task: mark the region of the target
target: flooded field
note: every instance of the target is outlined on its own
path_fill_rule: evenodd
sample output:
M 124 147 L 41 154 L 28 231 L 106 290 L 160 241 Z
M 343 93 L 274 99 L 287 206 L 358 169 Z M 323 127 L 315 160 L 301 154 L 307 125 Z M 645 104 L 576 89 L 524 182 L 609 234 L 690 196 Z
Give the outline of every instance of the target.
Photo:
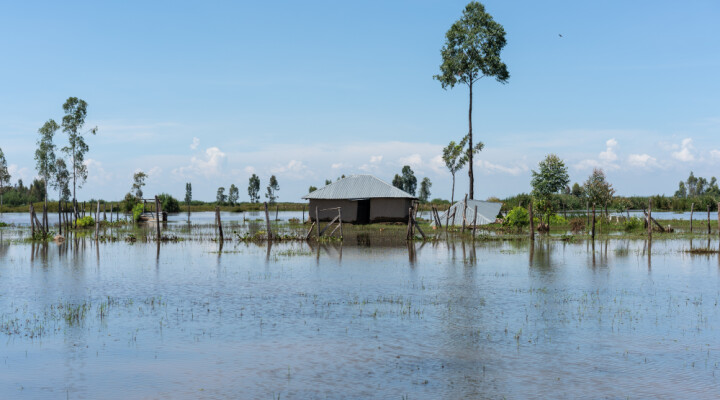
M 289 242 L 272 244 L 229 241 L 221 247 L 211 240 L 213 229 L 200 223 L 197 227 L 171 221 L 166 230 L 179 237 L 202 239 L 161 242 L 96 241 L 79 235 L 63 243 L 32 244 L 23 240 L 26 228 L 0 228 L 0 392 L 4 398 L 242 398 L 256 399 L 357 398 L 423 399 L 492 398 L 717 398 L 720 394 L 720 259 L 717 254 L 689 254 L 691 248 L 718 249 L 718 240 L 645 240 L 564 241 L 445 241 L 405 243 L 404 236 L 395 241 L 379 241 L 359 235 L 342 243 Z

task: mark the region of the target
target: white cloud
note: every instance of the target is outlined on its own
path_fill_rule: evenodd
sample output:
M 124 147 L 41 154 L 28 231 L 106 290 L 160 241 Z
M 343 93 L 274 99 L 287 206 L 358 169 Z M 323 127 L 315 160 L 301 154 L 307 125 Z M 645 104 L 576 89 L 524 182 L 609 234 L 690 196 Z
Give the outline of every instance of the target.
M 376 156 L 372 156 L 371 155 L 369 163 L 378 163 L 382 161 L 383 157 L 382 155 L 378 155 Z
M 618 154 L 614 151 L 618 144 L 617 140 L 613 138 L 606 141 L 606 149 L 598 154 L 598 159 L 584 159 L 574 165 L 575 169 L 582 170 L 597 168 L 601 168 L 607 170 L 616 170 L 620 168 L 615 162 L 618 158 Z
M 684 138 L 680 146 L 680 150 L 672 153 L 672 157 L 680 161 L 685 162 L 690 162 L 695 160 L 695 156 L 692 152 L 694 149 L 691 138 Z
M 613 138 L 606 142 L 606 151 L 600 153 L 599 156 L 600 159 L 607 162 L 611 162 L 617 160 L 618 157 L 613 148 L 617 146 L 618 142 Z
M 147 173 L 150 179 L 155 179 L 159 178 L 162 172 L 162 168 L 161 168 L 158 166 L 154 166 Z
M 112 175 L 105 170 L 102 163 L 98 161 L 91 158 L 87 158 L 83 163 L 87 168 L 88 172 L 88 180 L 95 182 L 104 184 L 112 180 Z
M 314 175 L 309 173 L 308 168 L 302 161 L 295 160 L 293 159 L 286 165 L 277 166 L 270 169 L 271 173 L 288 177 L 296 179 L 300 179 L 308 177 L 308 175 Z
M 512 175 L 516 176 L 528 171 L 529 169 L 526 165 L 522 164 L 518 164 L 514 166 L 510 167 L 492 163 L 488 161 L 482 160 L 477 160 L 474 165 L 481 169 L 479 171 L 487 175 L 495 173 L 503 173 Z
M 226 163 L 226 154 L 217 147 L 211 147 L 206 149 L 204 155 L 199 157 L 193 156 L 190 161 L 190 165 L 174 169 L 173 174 L 179 175 L 185 177 L 193 175 L 199 175 L 207 177 L 218 175 L 222 172 L 222 168 Z
M 251 175 L 256 173 L 256 169 L 252 166 L 246 166 L 244 169 L 244 170 L 247 174 Z
M 344 163 L 333 163 L 331 166 L 332 169 L 348 168 L 350 166 Z
M 196 137 L 193 137 L 192 143 L 190 145 L 190 149 L 194 150 L 197 149 L 200 143 L 200 139 Z
M 710 151 L 710 154 L 712 158 L 720 158 L 720 150 L 718 150 L 714 149 Z
M 24 167 L 20 167 L 16 164 L 10 164 L 8 167 L 8 172 L 11 176 L 11 180 L 17 182 L 18 179 L 22 179 L 24 183 L 23 184 L 27 186 L 30 182 L 32 177 L 31 172 L 28 168 Z
M 417 169 L 421 168 L 423 164 L 422 158 L 420 154 L 412 154 L 412 155 L 405 157 L 401 157 L 399 160 L 400 164 L 404 165 L 408 165 L 412 168 Z
M 635 167 L 646 168 L 654 168 L 660 166 L 657 162 L 656 158 L 653 157 L 647 154 L 632 154 L 628 156 L 628 164 Z
M 442 173 L 446 172 L 449 173 L 449 172 L 441 155 L 438 154 L 430 160 L 429 165 L 431 169 L 437 173 Z

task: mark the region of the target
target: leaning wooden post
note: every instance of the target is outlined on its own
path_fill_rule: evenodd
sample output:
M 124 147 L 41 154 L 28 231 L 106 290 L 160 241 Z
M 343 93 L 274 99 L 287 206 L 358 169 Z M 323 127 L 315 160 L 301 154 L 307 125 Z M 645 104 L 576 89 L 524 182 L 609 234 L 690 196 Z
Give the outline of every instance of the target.
M 595 213 L 595 203 L 593 203 L 592 210 L 591 232 L 591 237 L 594 241 L 595 235 L 595 226 L 596 222 Z
M 652 211 L 652 200 L 650 197 L 648 205 L 648 214 L 647 218 L 648 228 L 648 236 L 651 240 L 652 236 L 652 219 L 651 215 Z
M 533 205 L 532 198 L 529 203 L 528 212 L 529 210 L 530 230 L 530 241 L 534 241 L 535 236 L 534 235 L 534 220 L 533 209 Z
M 98 199 L 97 204 L 96 219 L 95 234 L 95 238 L 97 242 L 99 239 L 99 227 L 100 223 L 99 218 L 100 206 L 100 202 Z
M 320 236 L 320 224 L 318 207 L 316 205 L 316 232 L 318 239 Z
M 161 237 L 161 224 L 160 213 L 159 200 L 158 196 L 155 196 L 155 203 L 156 223 L 156 230 L 157 240 L 160 241 Z
M 59 224 L 58 222 L 59 235 L 62 235 L 62 203 L 59 199 L 58 204 L 58 216 Z
M 275 221 L 278 221 L 279 205 L 276 205 L 276 216 Z
M 267 230 L 268 240 L 272 240 L 273 234 L 272 236 L 271 226 L 269 218 L 268 207 L 267 202 L 264 202 L 264 208 L 266 220 Z
M 691 207 L 690 224 L 690 232 L 692 235 L 693 231 L 693 217 L 694 207 L 694 203 L 695 202 L 691 203 Z
M 720 202 L 717 203 L 718 209 L 718 218 L 717 216 L 718 222 L 718 234 L 720 237 Z

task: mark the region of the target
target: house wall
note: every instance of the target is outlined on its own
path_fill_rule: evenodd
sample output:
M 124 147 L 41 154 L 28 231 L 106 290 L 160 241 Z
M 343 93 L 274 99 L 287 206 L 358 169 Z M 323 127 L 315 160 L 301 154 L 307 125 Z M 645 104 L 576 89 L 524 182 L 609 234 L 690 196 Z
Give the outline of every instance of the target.
M 407 221 L 409 214 L 409 209 L 411 206 L 411 199 L 401 198 L 373 198 L 370 202 L 370 218 L 371 222 L 398 221 Z
M 357 212 L 358 202 L 349 200 L 319 199 L 311 199 L 309 205 L 309 214 L 312 221 L 315 221 L 316 217 L 316 207 L 319 209 L 320 221 L 329 221 L 336 217 L 338 212 L 337 210 L 331 210 L 321 211 L 324 209 L 331 208 L 342 207 L 342 221 L 352 223 L 356 221 L 357 217 Z

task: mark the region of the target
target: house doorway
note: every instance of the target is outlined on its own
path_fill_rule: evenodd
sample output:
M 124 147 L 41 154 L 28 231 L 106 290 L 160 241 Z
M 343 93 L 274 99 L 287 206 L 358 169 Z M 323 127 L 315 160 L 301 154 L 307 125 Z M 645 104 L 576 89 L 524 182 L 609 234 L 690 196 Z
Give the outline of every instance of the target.
M 364 200 L 358 200 L 357 215 L 357 224 L 368 224 L 370 221 L 370 199 Z

